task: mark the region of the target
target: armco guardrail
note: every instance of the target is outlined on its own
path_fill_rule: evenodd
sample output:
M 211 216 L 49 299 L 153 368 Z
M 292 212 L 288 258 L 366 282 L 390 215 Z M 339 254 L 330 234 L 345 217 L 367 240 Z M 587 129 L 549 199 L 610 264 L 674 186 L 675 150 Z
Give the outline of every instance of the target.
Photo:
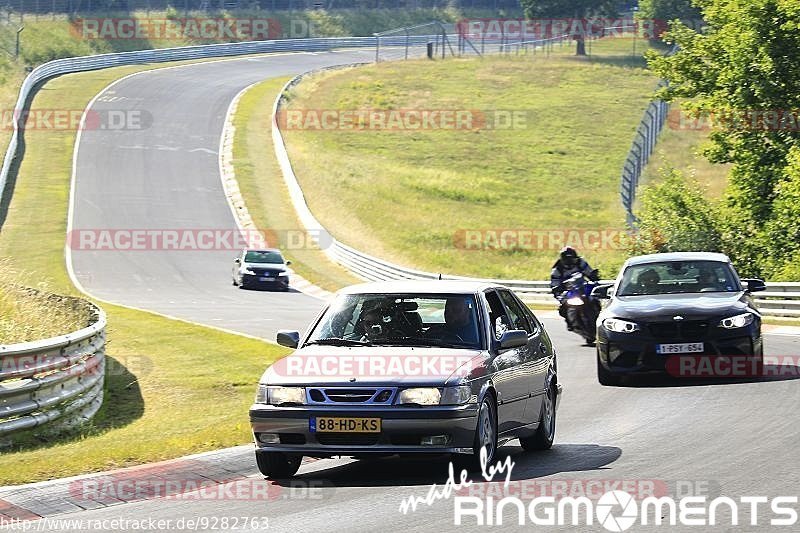
M 10 168 L 16 157 L 18 148 L 18 132 L 24 117 L 22 110 L 26 109 L 33 89 L 39 84 L 57 75 L 120 66 L 158 62 L 226 57 L 251 54 L 277 52 L 306 51 L 324 51 L 346 48 L 365 48 L 376 47 L 376 37 L 342 37 L 336 38 L 290 39 L 193 46 L 117 53 L 59 59 L 41 65 L 32 70 L 23 82 L 15 108 L 18 112 L 13 125 L 14 129 L 0 173 L 0 200 L 2 200 Z M 396 38 L 382 37 L 382 47 L 406 46 L 408 40 L 405 36 Z M 428 41 L 426 36 L 412 36 L 411 40 L 417 44 L 423 44 Z
M 284 140 L 277 121 L 278 112 L 287 92 L 305 77 L 314 73 L 308 72 L 295 77 L 285 85 L 273 104 L 272 136 L 275 152 L 294 208 L 304 228 L 331 260 L 343 266 L 361 278 L 372 281 L 414 279 L 422 280 L 429 279 L 474 280 L 501 283 L 514 290 L 529 303 L 554 306 L 555 302 L 551 294 L 548 281 L 504 280 L 465 277 L 420 271 L 391 263 L 359 251 L 336 240 L 313 215 L 308 206 L 289 159 Z M 778 316 L 800 316 L 800 283 L 769 283 L 769 292 L 757 294 L 757 302 L 764 314 Z
M 90 303 L 76 298 L 76 305 L 85 307 L 92 316 L 91 325 L 76 332 L 44 340 L 7 345 L 0 345 L 0 437 L 17 431 L 44 426 L 63 427 L 79 423 L 92 417 L 102 404 L 105 368 L 105 337 L 106 317 L 102 310 Z

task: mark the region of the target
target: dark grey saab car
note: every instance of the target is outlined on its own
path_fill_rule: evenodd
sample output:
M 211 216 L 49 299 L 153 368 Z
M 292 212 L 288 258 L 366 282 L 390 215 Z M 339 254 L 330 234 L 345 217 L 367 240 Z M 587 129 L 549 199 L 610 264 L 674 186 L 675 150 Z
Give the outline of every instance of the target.
M 761 330 L 761 317 L 750 294 L 765 289 L 765 282 L 757 279 L 740 279 L 728 257 L 722 254 L 701 252 L 682 252 L 658 254 L 634 257 L 626 261 L 614 285 L 598 286 L 593 291 L 594 296 L 611 300 L 601 313 L 597 322 L 597 372 L 599 383 L 606 385 L 618 384 L 623 375 L 646 372 L 665 372 L 669 363 L 681 358 L 713 358 L 724 356 L 752 359 L 757 365 L 763 363 L 763 348 Z
M 556 371 L 556 355 L 548 335 L 533 313 L 508 288 L 484 283 L 455 281 L 409 281 L 362 284 L 339 291 L 302 339 L 297 331 L 278 332 L 278 343 L 297 350 L 269 367 L 261 378 L 250 416 L 259 468 L 266 477 L 289 477 L 295 474 L 303 456 L 322 457 L 434 453 L 466 454 L 476 465 L 484 448 L 488 465 L 494 460 L 498 445 L 518 437 L 524 449 L 545 449 L 551 447 L 555 432 L 555 415 L 561 390 Z

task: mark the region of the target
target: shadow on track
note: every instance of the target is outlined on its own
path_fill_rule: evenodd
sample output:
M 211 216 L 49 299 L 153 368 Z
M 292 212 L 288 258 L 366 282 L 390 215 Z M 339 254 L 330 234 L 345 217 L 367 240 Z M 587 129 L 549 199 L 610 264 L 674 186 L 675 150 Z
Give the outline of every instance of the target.
M 359 460 L 332 468 L 299 475 L 293 479 L 309 482 L 319 480 L 327 487 L 352 487 L 405 486 L 440 484 L 447 482 L 450 457 L 445 455 L 419 458 L 393 457 Z M 622 454 L 622 450 L 617 447 L 592 444 L 555 444 L 551 450 L 534 453 L 526 453 L 519 446 L 507 445 L 497 450 L 500 463 L 510 454 L 514 463 L 511 479 L 515 481 L 526 480 L 567 472 L 599 470 L 616 461 Z M 485 483 L 479 471 L 470 473 L 470 479 L 477 483 Z M 454 461 L 455 480 L 459 478 L 459 465 Z M 496 474 L 494 481 L 505 479 L 505 474 Z M 283 481 L 277 480 L 277 484 L 292 484 L 291 480 Z

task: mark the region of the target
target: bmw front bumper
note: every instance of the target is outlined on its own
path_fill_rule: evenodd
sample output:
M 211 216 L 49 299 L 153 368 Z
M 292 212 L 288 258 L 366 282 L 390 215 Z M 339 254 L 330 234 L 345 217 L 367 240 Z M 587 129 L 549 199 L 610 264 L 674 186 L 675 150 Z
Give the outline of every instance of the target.
M 642 331 L 631 333 L 621 333 L 611 332 L 600 326 L 597 338 L 597 350 L 599 359 L 604 368 L 614 373 L 624 374 L 631 373 L 665 372 L 667 363 L 670 357 L 681 356 L 752 356 L 762 352 L 762 340 L 759 327 L 754 324 L 749 327 L 732 330 L 716 329 L 698 338 L 679 338 L 673 339 L 659 338 Z M 704 352 L 666 355 L 657 353 L 656 348 L 658 344 L 683 343 L 700 343 L 704 343 Z

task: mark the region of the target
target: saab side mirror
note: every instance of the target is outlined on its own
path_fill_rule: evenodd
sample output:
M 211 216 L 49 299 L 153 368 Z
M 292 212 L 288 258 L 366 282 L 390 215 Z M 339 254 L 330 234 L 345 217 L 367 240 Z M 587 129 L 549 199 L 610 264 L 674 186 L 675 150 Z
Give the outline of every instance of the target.
M 234 260 L 235 263 L 237 264 L 241 264 L 241 258 L 237 256 Z
M 614 285 L 598 285 L 592 289 L 591 296 L 597 299 L 610 299 L 611 297 L 609 291 Z
M 765 291 L 767 287 L 765 281 L 760 279 L 745 279 L 741 281 L 745 284 L 747 291 L 752 293 L 757 292 Z
M 299 332 L 294 330 L 280 330 L 277 332 L 277 336 L 276 340 L 279 345 L 295 349 L 299 346 Z
M 521 347 L 526 345 L 528 341 L 528 335 L 526 331 L 522 330 L 509 330 L 503 333 L 499 341 L 499 345 L 500 349 L 508 349 Z
M 286 264 L 287 266 L 292 264 L 292 261 L 290 260 L 286 260 L 285 262 L 285 266 Z

